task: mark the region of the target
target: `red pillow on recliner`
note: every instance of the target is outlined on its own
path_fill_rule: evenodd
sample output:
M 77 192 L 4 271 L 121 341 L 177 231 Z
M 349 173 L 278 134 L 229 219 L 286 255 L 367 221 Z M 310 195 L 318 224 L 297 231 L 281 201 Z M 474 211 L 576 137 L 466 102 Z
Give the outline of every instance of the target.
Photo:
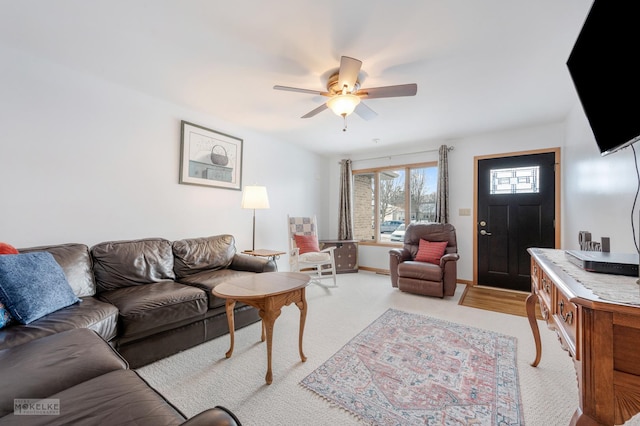
M 419 243 L 419 247 L 415 259 L 415 261 L 432 263 L 433 264 L 439 265 L 441 257 L 444 255 L 448 242 L 447 241 L 439 242 L 432 242 L 425 240 L 421 239 Z

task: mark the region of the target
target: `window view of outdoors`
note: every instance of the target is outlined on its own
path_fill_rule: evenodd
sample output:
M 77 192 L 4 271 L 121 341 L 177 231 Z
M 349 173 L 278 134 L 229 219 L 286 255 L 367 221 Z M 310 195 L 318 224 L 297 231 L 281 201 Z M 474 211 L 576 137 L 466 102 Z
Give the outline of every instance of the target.
M 419 165 L 403 166 L 373 171 L 354 172 L 354 228 L 355 238 L 361 241 L 386 242 L 403 242 L 405 225 L 412 222 L 432 222 L 435 218 L 435 211 L 437 180 L 437 167 L 436 163 Z
M 378 219 L 379 227 L 378 241 L 389 241 L 392 233 L 401 225 L 405 223 L 405 169 L 397 169 L 395 170 L 387 170 L 379 172 L 379 178 L 380 182 L 379 187 L 379 207 L 378 211 L 379 215 Z

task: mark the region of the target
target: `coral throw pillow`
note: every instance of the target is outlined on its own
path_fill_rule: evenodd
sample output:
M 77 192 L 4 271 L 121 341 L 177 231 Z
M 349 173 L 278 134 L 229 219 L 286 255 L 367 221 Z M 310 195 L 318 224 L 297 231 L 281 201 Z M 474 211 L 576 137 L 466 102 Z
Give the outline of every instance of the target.
M 312 235 L 294 235 L 295 239 L 296 245 L 299 249 L 299 254 L 302 254 L 310 252 L 319 252 L 320 250 L 318 240 L 316 236 Z
M 19 253 L 17 249 L 11 245 L 3 242 L 0 242 L 0 255 L 9 254 L 17 254 Z
M 421 239 L 419 243 L 419 247 L 414 261 L 426 262 L 435 264 L 440 265 L 440 259 L 444 254 L 448 243 L 447 241 L 441 242 L 432 242 Z

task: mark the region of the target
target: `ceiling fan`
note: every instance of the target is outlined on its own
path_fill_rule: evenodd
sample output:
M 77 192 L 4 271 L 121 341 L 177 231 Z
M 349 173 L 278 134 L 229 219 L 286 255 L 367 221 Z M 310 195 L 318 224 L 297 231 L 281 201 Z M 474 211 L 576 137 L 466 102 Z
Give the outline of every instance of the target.
M 345 121 L 344 132 L 346 129 L 346 117 L 355 111 L 362 119 L 369 120 L 375 118 L 378 114 L 360 100 L 367 99 L 409 96 L 414 96 L 417 92 L 417 84 L 408 84 L 361 89 L 358 77 L 363 61 L 342 55 L 339 70 L 329 77 L 326 91 L 320 91 L 277 85 L 272 88 L 279 90 L 298 92 L 329 97 L 328 101 L 304 115 L 300 118 L 310 118 L 329 108 L 336 114 L 343 117 Z

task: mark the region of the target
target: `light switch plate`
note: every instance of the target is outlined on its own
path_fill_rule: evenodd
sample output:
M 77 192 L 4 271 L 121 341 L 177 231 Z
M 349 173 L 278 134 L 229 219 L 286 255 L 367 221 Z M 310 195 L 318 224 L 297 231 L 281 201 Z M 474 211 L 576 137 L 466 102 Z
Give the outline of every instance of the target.
M 471 214 L 471 209 L 469 208 L 460 208 L 459 211 L 459 216 L 470 216 Z

